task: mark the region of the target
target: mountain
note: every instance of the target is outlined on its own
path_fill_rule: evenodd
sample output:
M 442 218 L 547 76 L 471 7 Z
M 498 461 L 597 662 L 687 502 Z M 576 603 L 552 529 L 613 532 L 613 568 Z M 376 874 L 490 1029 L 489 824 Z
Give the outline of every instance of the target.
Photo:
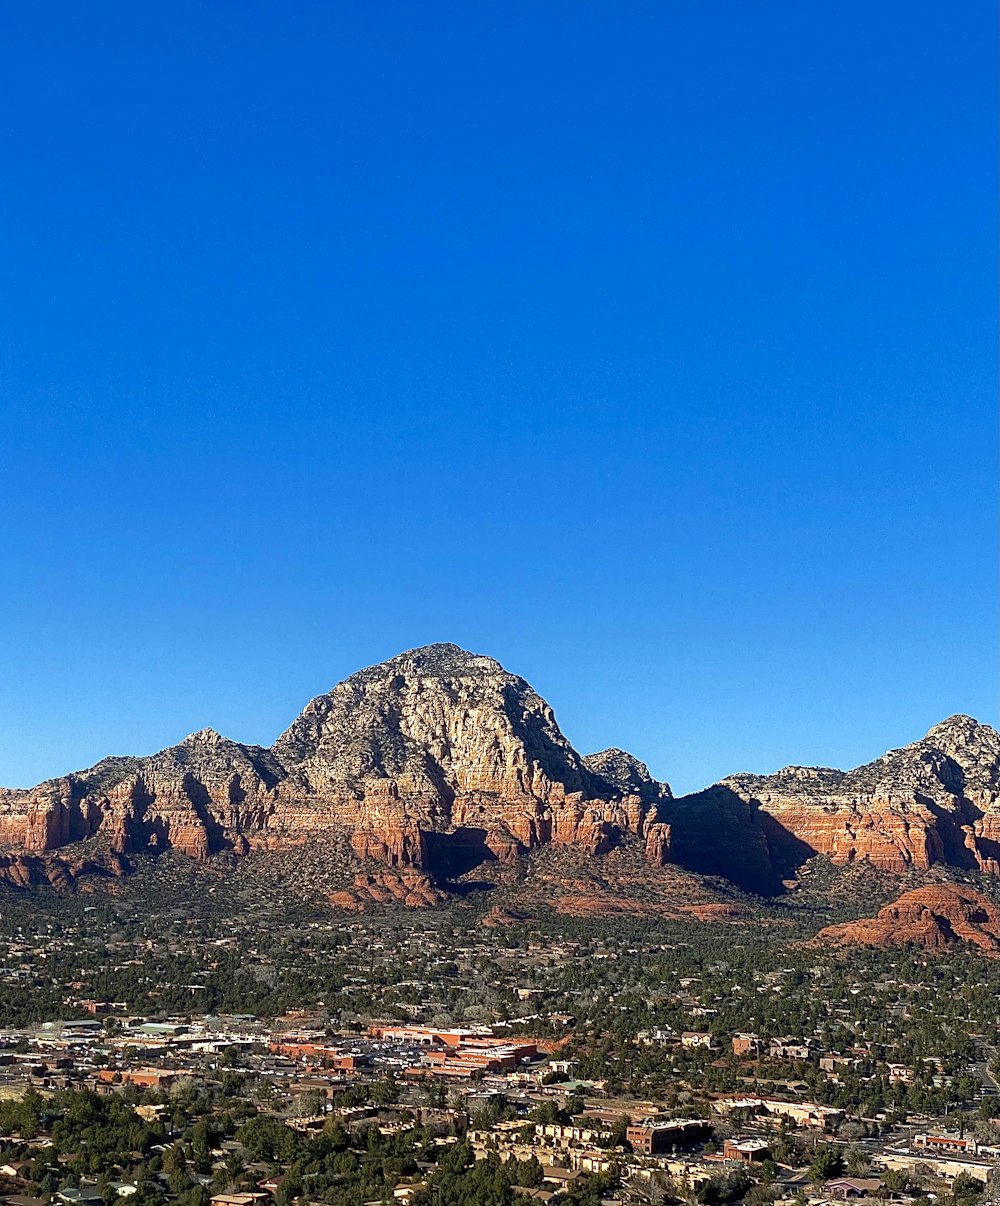
M 920 888 L 906 893 L 879 911 L 875 917 L 826 927 L 817 936 L 819 940 L 840 944 L 855 944 L 885 946 L 912 943 L 930 950 L 942 950 L 964 943 L 974 945 L 992 956 L 1000 957 L 1000 911 L 991 900 L 976 890 L 958 884 L 940 884 Z
M 1000 733 L 968 716 L 956 715 L 933 727 L 924 738 L 851 771 L 792 766 L 770 776 L 737 774 L 683 801 L 683 811 L 693 814 L 685 839 L 679 840 L 676 818 L 672 818 L 675 856 L 700 870 L 710 869 L 739 880 L 750 867 L 755 875 L 785 876 L 814 854 L 825 854 L 841 866 L 863 859 L 893 874 L 941 863 L 960 868 L 1000 874 Z M 705 822 L 723 808 L 740 816 L 750 854 L 732 850 L 726 867 L 720 867 L 721 849 L 705 850 Z
M 671 798 L 669 786 L 652 778 L 646 765 L 627 752 L 617 748 L 610 748 L 598 753 L 586 756 L 581 760 L 596 781 L 600 781 L 602 789 L 609 794 L 635 795 L 648 804 L 660 805 Z
M 270 749 L 234 743 L 207 729 L 150 758 L 114 758 L 30 790 L 0 792 L 0 843 L 36 856 L 96 837 L 116 856 L 176 849 L 200 860 L 225 850 L 236 854 L 348 838 L 355 858 L 399 868 L 420 868 L 435 878 L 452 879 L 487 861 L 511 864 L 530 849 L 547 843 L 572 844 L 597 857 L 611 849 L 627 834 L 646 845 L 652 860 L 662 862 L 665 830 L 658 812 L 670 789 L 653 781 L 643 765 L 620 751 L 608 751 L 587 763 L 562 735 L 551 709 L 524 680 L 509 673 L 496 661 L 445 643 L 417 649 L 357 673 L 311 702 Z
M 491 658 L 440 643 L 416 649 L 354 674 L 310 703 L 270 748 L 234 743 L 208 728 L 149 758 L 117 757 L 27 790 L 0 790 L 0 880 L 68 885 L 87 874 L 126 874 L 130 857 L 176 850 L 197 860 L 259 852 L 312 851 L 354 877 L 356 897 L 426 903 L 440 898 L 441 887 L 475 874 L 518 876 L 528 853 L 548 846 L 598 861 L 618 851 L 614 882 L 651 892 L 649 874 L 670 866 L 727 879 L 746 889 L 769 894 L 816 853 L 842 865 L 864 859 L 891 873 L 936 863 L 1000 873 L 1000 734 L 966 716 L 951 717 L 914 743 L 853 771 L 790 767 L 770 776 L 740 774 L 679 800 L 633 756 L 616 748 L 581 757 L 564 736 L 549 705 L 527 683 Z

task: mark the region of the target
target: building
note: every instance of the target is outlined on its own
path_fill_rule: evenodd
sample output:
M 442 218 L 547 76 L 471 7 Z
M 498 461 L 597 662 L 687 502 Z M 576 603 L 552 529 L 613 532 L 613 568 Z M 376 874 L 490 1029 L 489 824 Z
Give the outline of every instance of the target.
M 536 1124 L 535 1133 L 538 1138 L 552 1146 L 564 1148 L 568 1147 L 572 1144 L 594 1145 L 608 1138 L 610 1132 L 590 1127 L 554 1124 Z
M 589 1173 L 604 1173 L 609 1171 L 614 1163 L 614 1157 L 606 1152 L 599 1149 L 572 1149 L 569 1154 L 571 1168 L 578 1171 Z
M 831 1054 L 820 1057 L 819 1064 L 820 1069 L 831 1073 L 835 1073 L 842 1069 L 852 1067 L 857 1067 L 860 1061 L 857 1057 L 847 1056 L 836 1054 Z M 894 1066 L 890 1064 L 890 1069 Z
M 637 1041 L 647 1045 L 658 1045 L 663 1046 L 676 1044 L 679 1036 L 669 1027 L 664 1028 L 656 1028 L 651 1031 L 645 1030 L 637 1033 Z
M 635 1152 L 645 1155 L 657 1155 L 672 1152 L 703 1140 L 709 1136 L 712 1127 L 708 1121 L 700 1119 L 673 1119 L 661 1121 L 648 1119 L 641 1124 L 629 1126 L 626 1132 L 626 1140 Z
M 992 1160 L 981 1157 L 975 1158 L 956 1154 L 952 1155 L 934 1155 L 921 1151 L 908 1153 L 883 1151 L 878 1158 L 885 1168 L 916 1172 L 918 1164 L 924 1166 L 934 1175 L 951 1180 L 964 1173 L 985 1183 L 998 1166 Z
M 914 1146 L 923 1148 L 930 1152 L 945 1153 L 957 1153 L 976 1157 L 979 1151 L 977 1140 L 972 1136 L 967 1137 L 956 1135 L 938 1135 L 926 1134 L 916 1136 L 914 1140 Z
M 734 1055 L 738 1057 L 758 1057 L 761 1049 L 761 1041 L 755 1033 L 736 1033 L 732 1039 L 732 1050 Z
M 488 1032 L 478 1030 L 399 1025 L 387 1025 L 383 1026 L 372 1026 L 369 1031 L 372 1036 L 387 1041 L 416 1046 L 429 1046 L 442 1045 L 450 1047 L 456 1047 L 473 1040 L 490 1040 L 493 1036 Z
M 146 1088 L 168 1088 L 177 1078 L 185 1073 L 173 1069 L 143 1068 L 141 1069 L 124 1069 L 120 1071 L 109 1069 L 100 1069 L 97 1074 L 97 1081 L 106 1084 L 113 1084 L 124 1083 Z
M 720 1114 L 727 1115 L 735 1111 L 741 1111 L 758 1116 L 764 1115 L 777 1119 L 785 1118 L 799 1126 L 826 1129 L 837 1125 L 843 1120 L 844 1114 L 843 1110 L 810 1102 L 787 1102 L 769 1098 L 747 1096 L 722 1098 L 713 1103 L 713 1109 Z
M 776 1059 L 799 1060 L 808 1060 L 812 1058 L 814 1053 L 814 1047 L 810 1042 L 792 1038 L 785 1037 L 771 1040 L 769 1047 L 769 1057 Z
M 751 1139 L 737 1140 L 725 1139 L 723 1146 L 723 1159 L 741 1161 L 747 1163 L 761 1162 L 769 1158 L 770 1150 L 765 1140 L 759 1139 Z
M 866 1198 L 876 1195 L 881 1186 L 880 1178 L 867 1177 L 849 1178 L 845 1177 L 826 1182 L 824 1191 L 832 1197 L 846 1200 L 853 1197 Z

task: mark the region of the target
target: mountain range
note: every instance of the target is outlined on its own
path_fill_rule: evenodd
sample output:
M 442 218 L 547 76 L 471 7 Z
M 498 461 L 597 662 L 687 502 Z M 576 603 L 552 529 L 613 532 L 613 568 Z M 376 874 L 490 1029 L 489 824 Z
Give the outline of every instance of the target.
M 0 789 L 0 878 L 21 886 L 44 882 L 64 887 L 89 874 L 126 875 L 132 858 L 176 850 L 197 860 L 308 847 L 327 847 L 361 876 L 393 869 L 431 901 L 488 867 L 515 874 L 542 847 L 572 848 L 580 857 L 597 860 L 624 846 L 639 854 L 651 872 L 672 866 L 727 879 L 745 890 L 772 895 L 808 860 L 820 853 L 841 865 L 864 860 L 889 873 L 943 865 L 1000 874 L 1000 733 L 966 716 L 950 716 L 921 739 L 851 771 L 792 766 L 769 776 L 736 774 L 700 792 L 677 798 L 633 756 L 615 748 L 582 757 L 562 734 L 551 708 L 527 683 L 491 658 L 441 643 L 413 650 L 354 674 L 311 702 L 270 748 L 236 743 L 207 728 L 150 757 L 114 757 L 30 789 Z

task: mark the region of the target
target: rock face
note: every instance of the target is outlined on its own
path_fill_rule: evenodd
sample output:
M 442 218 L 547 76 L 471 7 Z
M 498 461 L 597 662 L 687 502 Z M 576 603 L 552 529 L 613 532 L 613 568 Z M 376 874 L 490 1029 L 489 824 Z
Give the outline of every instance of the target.
M 771 776 L 737 775 L 680 803 L 704 816 L 711 806 L 744 807 L 746 834 L 758 834 L 747 862 L 758 873 L 781 874 L 820 852 L 842 866 L 864 858 L 883 870 L 899 873 L 936 864 L 1000 873 L 1000 733 L 968 717 L 957 715 L 933 727 L 924 738 L 849 772 L 821 768 L 789 767 Z M 704 827 L 696 825 L 688 842 L 694 854 L 677 841 L 677 822 L 673 823 L 677 856 L 703 865 L 707 856 L 699 844 Z
M 616 748 L 610 748 L 598 753 L 585 756 L 581 761 L 588 771 L 605 785 L 605 791 L 610 794 L 635 795 L 648 804 L 660 805 L 672 797 L 668 787 L 652 778 L 646 765 L 627 752 Z
M 513 870 L 533 848 L 568 847 L 600 859 L 627 843 L 653 869 L 671 865 L 729 879 L 754 892 L 776 892 L 785 876 L 818 852 L 842 864 L 864 859 L 892 872 L 939 863 L 1000 874 L 1000 733 L 965 716 L 955 716 L 932 729 L 924 739 L 853 771 L 791 767 L 769 777 L 740 774 L 676 801 L 636 758 L 616 748 L 582 758 L 564 737 L 548 704 L 525 682 L 491 659 L 443 643 L 411 651 L 353 675 L 313 700 L 270 749 L 236 743 L 206 729 L 149 758 L 116 757 L 29 790 L 0 790 L 0 882 L 72 884 L 94 862 L 108 874 L 122 874 L 129 856 L 176 850 L 202 861 L 224 850 L 238 855 L 311 843 L 331 851 L 352 851 L 358 874 L 413 870 L 438 885 L 492 864 Z M 397 880 L 354 883 L 357 900 L 402 890 Z M 432 895 L 421 880 L 405 878 L 404 896 Z
M 228 741 L 209 729 L 187 737 L 181 744 L 147 758 L 108 758 L 89 770 L 47 782 L 29 791 L 0 791 L 0 842 L 38 855 L 99 834 L 113 852 L 123 854 L 176 849 L 200 859 L 230 843 L 238 844 L 243 829 L 253 830 L 261 821 L 283 772 L 269 751 Z
M 1000 909 L 982 893 L 961 885 L 942 884 L 920 888 L 905 894 L 879 911 L 876 917 L 827 927 L 819 932 L 818 939 L 839 944 L 892 945 L 912 943 L 931 950 L 942 950 L 964 943 L 974 944 L 993 957 L 1000 957 Z
M 768 816 L 755 800 L 746 800 L 727 786 L 717 785 L 703 791 L 675 800 L 665 812 L 666 820 L 659 830 L 647 836 L 647 854 L 651 861 L 656 861 L 651 845 L 658 836 L 660 841 L 659 861 L 663 864 L 671 863 L 702 874 L 724 877 L 748 891 L 766 894 L 777 891 L 782 875 L 782 864 L 776 856 L 796 840 L 783 833 L 778 843 L 770 829 Z M 816 852 L 797 842 L 798 857 L 788 859 L 789 866 L 800 865 Z
M 435 886 L 427 875 L 408 867 L 400 871 L 386 870 L 369 874 L 361 873 L 355 876 L 353 886 L 330 894 L 329 902 L 336 907 L 351 912 L 362 912 L 372 904 L 398 904 L 408 908 L 423 908 L 442 903 L 448 895 Z
M 84 858 L 63 858 L 49 854 L 36 855 L 14 852 L 0 855 L 0 881 L 22 888 L 46 885 L 61 890 L 67 890 L 75 887 L 78 881 L 94 876 L 122 877 L 128 873 L 128 864 L 124 859 L 112 853 L 99 860 Z
M 122 854 L 176 849 L 199 860 L 223 850 L 245 853 L 348 833 L 355 857 L 397 868 L 416 868 L 448 880 L 484 862 L 512 863 L 533 847 L 549 843 L 574 844 L 597 856 L 613 848 L 627 831 L 648 843 L 654 859 L 662 862 L 665 832 L 660 813 L 671 792 L 621 750 L 581 759 L 560 731 L 550 707 L 524 682 L 490 658 L 470 654 L 450 644 L 417 649 L 354 675 L 311 702 L 271 749 L 237 744 L 207 729 L 150 758 L 109 758 L 89 770 L 24 791 L 0 792 L 0 843 L 36 855 L 97 836 L 114 852 Z

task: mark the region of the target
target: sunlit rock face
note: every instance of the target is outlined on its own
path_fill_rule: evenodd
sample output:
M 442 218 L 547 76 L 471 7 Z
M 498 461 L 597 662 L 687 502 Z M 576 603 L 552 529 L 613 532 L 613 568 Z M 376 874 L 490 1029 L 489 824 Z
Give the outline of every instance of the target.
M 801 862 L 803 854 L 823 853 L 842 866 L 865 858 L 884 871 L 903 872 L 911 868 L 923 869 L 937 863 L 995 873 L 1000 872 L 1000 734 L 990 727 L 960 714 L 935 725 L 922 740 L 892 751 L 873 762 L 847 772 L 823 768 L 789 767 L 771 776 L 735 775 L 718 785 L 757 813 L 757 823 L 766 829 L 772 860 L 775 864 Z
M 914 944 L 930 950 L 945 950 L 960 944 L 972 944 L 993 957 L 1000 957 L 1000 911 L 992 901 L 981 893 L 964 885 L 941 884 L 923 887 L 907 893 L 879 911 L 875 917 L 827 927 L 819 932 L 818 941 L 840 944 L 887 945 Z
M 416 649 L 356 674 L 312 701 L 271 749 L 241 745 L 206 729 L 149 758 L 111 758 L 88 770 L 23 791 L 0 793 L 0 843 L 39 854 L 100 834 L 120 854 L 176 849 L 199 860 L 225 849 L 238 853 L 322 840 L 325 834 L 348 832 L 355 857 L 397 867 L 414 867 L 445 875 L 458 874 L 482 861 L 513 862 L 533 847 L 550 842 L 580 845 L 595 857 L 614 847 L 626 831 L 650 840 L 651 858 L 662 861 L 665 832 L 658 812 L 670 798 L 669 787 L 654 781 L 640 762 L 617 750 L 583 760 L 561 733 L 551 708 L 530 687 L 491 658 L 470 654 L 451 644 Z
M 178 851 L 197 860 L 301 846 L 332 852 L 368 875 L 374 867 L 418 871 L 436 885 L 454 881 L 489 863 L 513 873 L 536 847 L 569 847 L 598 860 L 626 845 L 651 868 L 677 867 L 728 879 L 750 891 L 772 892 L 807 859 L 822 853 L 841 865 L 865 859 L 889 873 L 940 864 L 1000 872 L 1000 734 L 966 716 L 951 717 L 914 743 L 850 772 L 793 766 L 768 777 L 740 774 L 678 800 L 629 753 L 613 748 L 583 758 L 566 740 L 549 705 L 526 683 L 492 659 L 443 643 L 416 649 L 355 674 L 312 701 L 270 749 L 233 742 L 207 728 L 148 758 L 117 757 L 27 790 L 0 790 L 0 882 L 69 882 L 95 858 L 106 875 L 126 872 L 129 856 Z M 436 899 L 419 878 L 395 878 L 414 899 Z M 387 893 L 390 881 L 374 880 L 359 896 Z

